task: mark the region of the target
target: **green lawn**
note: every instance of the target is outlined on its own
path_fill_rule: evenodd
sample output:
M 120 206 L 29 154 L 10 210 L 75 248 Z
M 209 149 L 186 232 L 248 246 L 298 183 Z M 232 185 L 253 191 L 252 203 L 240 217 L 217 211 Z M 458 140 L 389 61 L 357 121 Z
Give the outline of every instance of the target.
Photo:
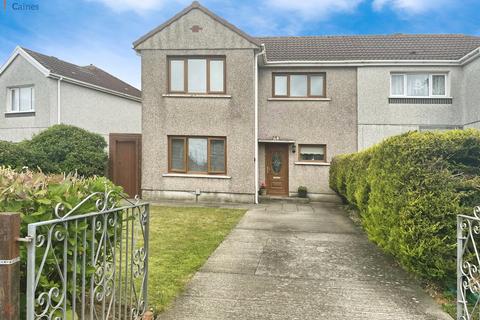
M 150 214 L 149 273 L 148 304 L 157 312 L 163 311 L 182 290 L 187 282 L 200 267 L 204 264 L 207 259 L 238 222 L 246 210 L 230 209 L 151 206 Z

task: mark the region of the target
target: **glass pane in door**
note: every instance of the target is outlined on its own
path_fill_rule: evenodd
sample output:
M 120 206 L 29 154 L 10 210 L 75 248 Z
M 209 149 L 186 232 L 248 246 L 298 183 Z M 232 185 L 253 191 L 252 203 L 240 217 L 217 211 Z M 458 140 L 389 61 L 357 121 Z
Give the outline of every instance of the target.
M 281 152 L 274 152 L 272 155 L 272 172 L 277 175 L 280 173 L 282 165 L 282 157 L 280 153 Z

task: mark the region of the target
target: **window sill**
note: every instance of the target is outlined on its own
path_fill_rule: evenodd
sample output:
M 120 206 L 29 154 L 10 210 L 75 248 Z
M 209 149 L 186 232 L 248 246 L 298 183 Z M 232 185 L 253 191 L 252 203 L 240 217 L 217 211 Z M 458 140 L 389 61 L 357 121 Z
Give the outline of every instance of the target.
M 319 166 L 330 166 L 330 163 L 326 162 L 311 162 L 301 161 L 297 161 L 293 163 L 296 165 L 302 165 Z
M 197 174 L 192 174 L 174 173 L 166 173 L 161 176 L 166 177 L 173 177 L 192 178 L 197 178 L 216 179 L 231 179 L 231 177 L 230 176 L 222 175 L 217 175 Z
M 307 97 L 301 98 L 303 97 L 294 97 L 296 98 L 288 97 L 271 97 L 267 98 L 267 101 L 331 101 L 331 98 L 321 98 Z
M 179 98 L 208 98 L 227 99 L 231 99 L 231 95 L 221 94 L 162 94 L 162 97 Z
M 400 97 L 390 96 L 388 99 L 389 104 L 452 104 L 454 98 L 450 97 Z
M 24 117 L 35 116 L 35 111 L 33 110 L 31 111 L 11 111 L 5 112 L 5 117 Z

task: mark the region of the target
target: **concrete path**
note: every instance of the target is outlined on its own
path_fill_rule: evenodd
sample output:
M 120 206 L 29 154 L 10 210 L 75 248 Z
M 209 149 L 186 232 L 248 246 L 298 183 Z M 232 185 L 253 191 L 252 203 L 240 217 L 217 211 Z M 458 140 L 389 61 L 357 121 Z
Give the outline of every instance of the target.
M 202 268 L 193 278 L 184 292 L 169 310 L 159 316 L 160 320 L 209 319 L 327 319 L 331 320 L 348 319 L 396 319 L 400 320 L 417 319 L 451 319 L 413 280 L 379 251 L 351 221 L 341 207 L 335 204 L 319 203 L 303 205 L 275 203 L 256 207 L 248 211 L 239 224 L 217 249 Z

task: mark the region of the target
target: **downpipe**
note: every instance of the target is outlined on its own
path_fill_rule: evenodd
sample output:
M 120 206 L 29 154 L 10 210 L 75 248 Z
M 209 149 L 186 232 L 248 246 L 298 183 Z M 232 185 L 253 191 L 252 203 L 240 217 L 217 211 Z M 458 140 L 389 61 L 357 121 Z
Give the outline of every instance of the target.
M 259 203 L 258 189 L 259 181 L 259 175 L 258 152 L 258 102 L 259 97 L 258 90 L 259 92 L 258 76 L 258 57 L 265 54 L 265 45 L 261 43 L 261 51 L 255 54 L 254 65 L 254 79 L 255 77 L 254 86 L 254 120 L 255 124 L 254 125 L 254 171 L 255 169 L 254 176 L 254 203 L 257 204 Z

